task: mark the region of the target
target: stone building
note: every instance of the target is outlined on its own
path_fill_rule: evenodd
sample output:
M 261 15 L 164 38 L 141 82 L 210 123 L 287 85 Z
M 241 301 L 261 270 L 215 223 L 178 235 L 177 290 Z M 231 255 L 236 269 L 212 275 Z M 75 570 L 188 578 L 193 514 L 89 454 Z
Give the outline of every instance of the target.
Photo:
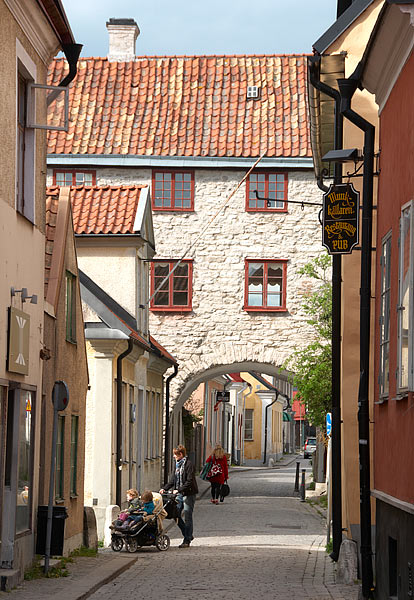
M 193 391 L 202 383 L 225 374 L 251 370 L 287 379 L 287 373 L 279 369 L 294 349 L 308 342 L 312 332 L 301 306 L 311 282 L 298 274 L 298 269 L 322 251 L 318 207 L 300 204 L 322 200 L 314 179 L 308 123 L 305 55 L 148 57 L 135 55 L 135 40 L 140 30 L 130 19 L 109 20 L 110 45 L 108 58 L 82 58 L 78 76 L 70 91 L 70 133 L 52 133 L 49 137 L 48 171 L 49 183 L 76 185 L 150 185 L 157 255 L 151 263 L 150 330 L 179 362 L 178 375 L 171 381 L 174 431 L 172 442 L 180 440 L 180 410 Z M 49 80 L 55 82 L 67 68 L 64 60 L 56 60 L 50 69 Z

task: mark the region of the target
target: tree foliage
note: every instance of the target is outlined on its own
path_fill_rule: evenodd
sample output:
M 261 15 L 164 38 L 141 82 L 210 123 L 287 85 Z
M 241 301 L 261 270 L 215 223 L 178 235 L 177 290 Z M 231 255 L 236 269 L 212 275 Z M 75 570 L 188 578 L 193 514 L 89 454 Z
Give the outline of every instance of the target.
M 298 392 L 297 399 L 305 404 L 308 421 L 318 427 L 325 429 L 326 423 L 326 415 L 331 409 L 332 387 L 331 383 L 332 371 L 332 349 L 331 345 L 332 323 L 332 287 L 330 277 L 331 260 L 329 255 L 324 254 L 312 260 L 298 272 L 316 281 L 312 291 L 306 295 L 303 308 L 307 316 L 307 322 L 314 328 L 315 334 L 314 340 L 304 348 L 296 350 L 283 366 L 293 372 L 292 381 Z

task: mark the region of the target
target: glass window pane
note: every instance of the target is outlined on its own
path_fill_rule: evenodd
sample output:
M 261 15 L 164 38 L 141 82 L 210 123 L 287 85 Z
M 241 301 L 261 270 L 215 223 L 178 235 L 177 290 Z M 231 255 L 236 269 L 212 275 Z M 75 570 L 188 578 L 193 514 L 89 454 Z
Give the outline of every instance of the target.
M 183 290 L 187 290 L 188 284 L 188 279 L 184 277 L 174 277 L 173 284 L 173 290 L 177 290 L 181 291 Z
M 154 272 L 156 277 L 163 277 L 167 276 L 170 270 L 169 265 L 169 263 L 156 263 L 154 267 Z
M 411 225 L 411 207 L 409 207 L 402 212 L 401 235 L 400 262 L 400 296 L 399 319 L 399 356 L 400 360 L 399 367 L 399 388 L 407 388 L 409 383 L 409 336 L 410 314 L 410 253 L 411 233 L 410 229 Z
M 72 416 L 71 423 L 71 442 L 70 473 L 70 494 L 77 494 L 77 465 L 78 443 L 78 430 L 79 416 Z
M 267 305 L 270 307 L 280 307 L 281 305 L 281 294 L 279 293 L 268 293 L 267 298 Z
M 175 269 L 174 274 L 175 276 L 188 277 L 188 264 L 182 263 Z
M 173 305 L 176 306 L 187 306 L 188 304 L 188 296 L 187 292 L 174 292 L 173 295 Z
M 249 292 L 248 297 L 248 306 L 263 306 L 263 297 L 261 293 L 253 293 Z
M 169 295 L 168 292 L 160 291 L 159 293 L 158 291 L 154 298 L 154 304 L 158 306 L 168 306 L 168 299 Z
M 249 277 L 252 276 L 259 277 L 263 277 L 264 272 L 263 269 L 263 263 L 249 263 L 248 271 Z
M 31 466 L 32 444 L 32 414 L 34 397 L 32 392 L 21 390 L 20 395 L 19 441 L 18 464 L 17 496 L 16 525 L 16 532 L 20 532 L 29 529 L 30 525 L 30 504 L 29 500 L 30 494 Z

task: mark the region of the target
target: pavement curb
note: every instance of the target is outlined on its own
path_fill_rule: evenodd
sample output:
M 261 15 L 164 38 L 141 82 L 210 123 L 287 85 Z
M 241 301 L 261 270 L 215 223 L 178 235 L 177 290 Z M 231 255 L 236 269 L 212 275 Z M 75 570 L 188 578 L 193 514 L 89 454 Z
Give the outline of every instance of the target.
M 132 558 L 118 557 L 109 562 L 98 567 L 93 573 L 83 577 L 75 583 L 73 593 L 65 593 L 61 596 L 61 600 L 83 600 L 87 598 L 97 591 L 100 588 L 116 578 L 133 565 L 138 560 L 138 556 Z M 111 563 L 116 563 L 112 566 L 111 568 Z

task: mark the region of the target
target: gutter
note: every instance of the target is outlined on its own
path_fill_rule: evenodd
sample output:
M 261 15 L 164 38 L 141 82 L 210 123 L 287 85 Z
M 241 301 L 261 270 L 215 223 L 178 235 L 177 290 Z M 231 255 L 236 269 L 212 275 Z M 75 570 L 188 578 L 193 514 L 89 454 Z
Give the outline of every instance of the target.
M 332 375 L 331 383 L 332 387 L 332 468 L 331 472 L 332 488 L 332 532 L 333 550 L 330 556 L 334 561 L 338 561 L 340 548 L 342 541 L 342 458 L 341 435 L 341 306 L 342 258 L 340 254 L 335 254 L 332 260 Z M 314 88 L 334 99 L 335 105 L 335 116 L 334 149 L 343 149 L 343 117 L 341 113 L 341 96 L 339 91 L 320 81 L 320 64 L 322 58 L 319 54 L 308 59 L 309 80 Z M 338 163 L 334 164 L 334 183 L 340 183 L 342 179 L 342 166 Z M 325 192 L 329 189 L 324 185 L 321 176 L 317 186 Z
M 370 361 L 371 275 L 372 251 L 372 228 L 375 127 L 351 108 L 351 100 L 360 82 L 363 66 L 361 61 L 350 78 L 338 80 L 341 97 L 341 113 L 352 123 L 364 132 L 364 143 L 363 154 L 364 158 L 361 257 L 360 302 L 360 377 L 358 399 L 359 450 L 360 478 L 361 563 L 362 579 L 362 593 L 364 598 L 371 598 L 373 589 L 373 575 L 371 529 L 370 480 L 369 381 Z
M 266 406 L 265 413 L 265 422 L 264 443 L 264 455 L 263 464 L 266 464 L 267 456 L 267 438 L 268 418 L 268 409 L 274 404 L 278 401 L 279 391 L 275 388 L 276 393 L 276 397 L 271 403 Z
M 245 169 L 251 167 L 253 157 L 248 158 L 218 157 L 192 157 L 170 156 L 127 155 L 111 154 L 101 156 L 90 154 L 71 155 L 67 154 L 47 154 L 47 162 L 48 166 L 71 166 L 106 167 L 112 166 L 123 167 L 150 167 L 159 168 L 163 167 L 180 168 L 224 168 Z M 273 158 L 263 158 L 258 168 L 312 169 L 313 162 L 311 157 L 298 157 L 294 158 L 277 157 Z
M 116 390 L 116 503 L 120 508 L 121 506 L 123 494 L 122 487 L 122 469 L 123 465 L 122 450 L 122 360 L 131 353 L 133 348 L 133 342 L 130 337 L 128 340 L 128 346 L 126 350 L 117 357 L 117 367 Z
M 173 364 L 174 372 L 167 377 L 166 384 L 165 409 L 166 413 L 165 422 L 164 454 L 164 484 L 168 481 L 169 470 L 170 454 L 170 392 L 170 384 L 171 380 L 177 376 L 178 372 L 178 364 Z
M 67 60 L 69 68 L 69 72 L 61 81 L 58 85 L 58 87 L 68 87 L 69 85 L 77 75 L 77 65 L 80 54 L 83 47 L 82 44 L 71 43 L 69 44 L 62 44 L 61 46 Z M 47 98 L 46 102 L 48 106 L 56 99 L 60 92 L 60 90 L 55 90 L 50 93 Z

